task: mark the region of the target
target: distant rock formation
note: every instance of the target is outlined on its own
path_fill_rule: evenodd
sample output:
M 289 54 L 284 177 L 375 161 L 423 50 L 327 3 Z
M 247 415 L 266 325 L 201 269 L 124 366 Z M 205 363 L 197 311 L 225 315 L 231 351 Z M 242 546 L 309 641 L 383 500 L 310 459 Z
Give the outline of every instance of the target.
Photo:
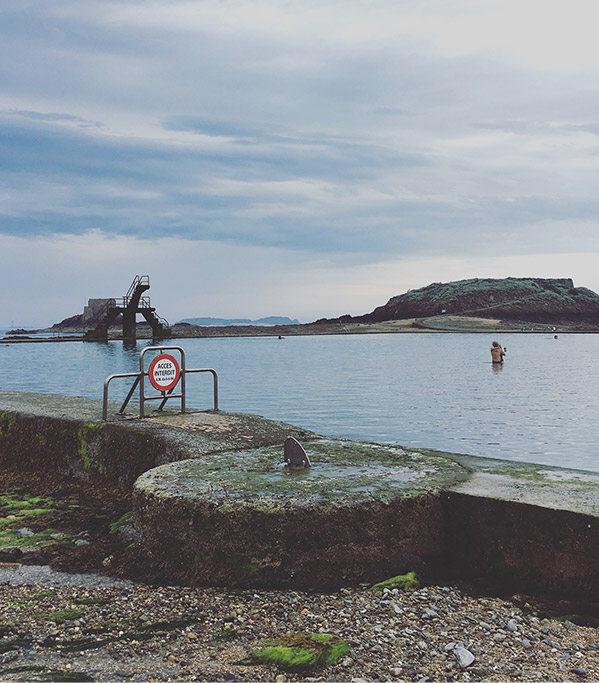
M 59 322 L 54 324 L 50 329 L 52 331 L 56 331 L 68 329 L 77 329 L 81 330 L 84 324 L 84 318 L 82 314 L 79 314 L 66 318 Z
M 336 320 L 343 322 L 376 322 L 437 316 L 442 314 L 540 322 L 576 322 L 599 323 L 599 295 L 587 288 L 575 288 L 572 279 L 510 278 L 501 279 L 470 279 L 446 283 L 434 283 L 420 289 L 410 290 L 404 294 L 392 297 L 385 305 L 378 307 L 371 313 L 356 317 L 344 316 Z
M 286 317 L 270 316 L 256 320 L 246 319 L 225 319 L 209 317 L 187 318 L 180 321 L 176 324 L 183 323 L 205 327 L 215 326 L 246 325 L 264 326 L 285 325 L 295 325 L 300 324 L 298 320 Z

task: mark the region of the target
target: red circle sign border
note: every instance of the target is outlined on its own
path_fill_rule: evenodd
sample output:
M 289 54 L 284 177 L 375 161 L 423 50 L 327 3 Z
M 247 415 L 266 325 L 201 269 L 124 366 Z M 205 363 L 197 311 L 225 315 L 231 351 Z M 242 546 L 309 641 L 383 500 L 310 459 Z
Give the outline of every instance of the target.
M 178 363 L 174 357 L 169 354 L 161 354 L 153 359 L 149 367 L 148 374 L 152 386 L 159 391 L 163 392 L 168 391 L 176 386 L 180 378 L 180 368 Z M 153 373 L 155 365 L 162 360 L 168 360 L 172 362 L 176 370 L 176 375 L 174 380 L 170 384 L 163 386 L 155 382 Z

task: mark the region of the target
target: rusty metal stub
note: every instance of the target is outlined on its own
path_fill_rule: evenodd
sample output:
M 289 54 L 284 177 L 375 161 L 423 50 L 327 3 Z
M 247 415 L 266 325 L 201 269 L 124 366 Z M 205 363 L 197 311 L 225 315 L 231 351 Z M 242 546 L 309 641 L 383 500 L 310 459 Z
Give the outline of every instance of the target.
M 284 459 L 285 463 L 295 466 L 302 467 L 311 467 L 311 463 L 309 457 L 303 447 L 295 438 L 290 436 L 285 440 L 284 447 Z

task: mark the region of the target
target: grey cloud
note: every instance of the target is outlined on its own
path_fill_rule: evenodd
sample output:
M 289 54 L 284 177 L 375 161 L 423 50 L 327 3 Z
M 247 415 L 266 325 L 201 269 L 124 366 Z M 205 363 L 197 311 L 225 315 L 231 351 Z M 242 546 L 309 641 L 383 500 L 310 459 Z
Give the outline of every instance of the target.
M 90 121 L 75 115 L 64 113 L 42 112 L 23 110 L 13 110 L 5 110 L 5 113 L 36 121 L 53 122 L 62 122 L 75 123 L 83 127 L 101 128 L 103 124 L 97 121 Z
M 548 249 L 565 247 L 566 237 L 544 223 L 594 220 L 599 212 L 593 195 L 563 191 L 565 171 L 533 156 L 503 160 L 500 149 L 490 161 L 475 145 L 463 152 L 459 145 L 477 130 L 501 130 L 532 137 L 599 131 L 590 115 L 556 127 L 551 122 L 571 113 L 581 101 L 590 112 L 594 97 L 570 83 L 567 105 L 559 92 L 565 81 L 548 80 L 481 56 L 441 57 L 414 44 L 386 42 L 304 42 L 304 37 L 265 36 L 239 30 L 234 40 L 225 40 L 219 29 L 203 24 L 194 34 L 73 18 L 66 20 L 44 3 L 37 3 L 38 15 L 16 10 L 9 13 L 0 45 L 0 72 L 8 100 L 17 102 L 8 121 L 1 121 L 0 178 L 12 193 L 2 206 L 4 230 L 28 234 L 51 231 L 82 232 L 92 227 L 149 237 L 166 234 L 309 251 L 357 261 L 416 253 L 441 253 L 530 251 L 541 243 Z M 97 122 L 56 106 L 32 112 L 32 99 L 75 102 L 81 111 L 114 112 L 111 135 L 104 134 L 101 113 Z M 282 197 L 268 183 L 304 184 Z M 76 3 L 81 16 L 102 4 Z M 139 137 L 130 122 L 137 116 L 146 125 Z M 128 125 L 126 135 L 117 129 L 121 108 Z M 164 132 L 180 133 L 175 145 L 166 140 Z M 152 139 L 152 126 L 162 134 Z M 205 146 L 199 136 L 211 138 Z

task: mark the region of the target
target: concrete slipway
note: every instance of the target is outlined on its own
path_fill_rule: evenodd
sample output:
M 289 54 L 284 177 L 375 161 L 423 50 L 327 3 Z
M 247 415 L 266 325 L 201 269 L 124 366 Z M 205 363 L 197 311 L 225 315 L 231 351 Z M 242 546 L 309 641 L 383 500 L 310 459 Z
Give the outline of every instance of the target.
M 15 392 L 0 392 L 0 468 L 40 472 L 133 492 L 133 529 L 147 559 L 162 566 L 173 581 L 198 585 L 293 587 L 326 589 L 364 581 L 376 581 L 414 568 L 429 575 L 467 578 L 485 576 L 517 590 L 541 590 L 596 600 L 599 595 L 599 474 L 566 469 L 377 444 L 325 438 L 306 430 L 252 415 L 215 412 L 161 413 L 141 420 L 132 413 L 117 419 L 117 404 L 111 404 L 109 422 L 101 423 L 102 402 L 88 399 Z M 291 468 L 283 463 L 283 441 L 292 435 L 302 443 L 312 462 L 312 468 Z

